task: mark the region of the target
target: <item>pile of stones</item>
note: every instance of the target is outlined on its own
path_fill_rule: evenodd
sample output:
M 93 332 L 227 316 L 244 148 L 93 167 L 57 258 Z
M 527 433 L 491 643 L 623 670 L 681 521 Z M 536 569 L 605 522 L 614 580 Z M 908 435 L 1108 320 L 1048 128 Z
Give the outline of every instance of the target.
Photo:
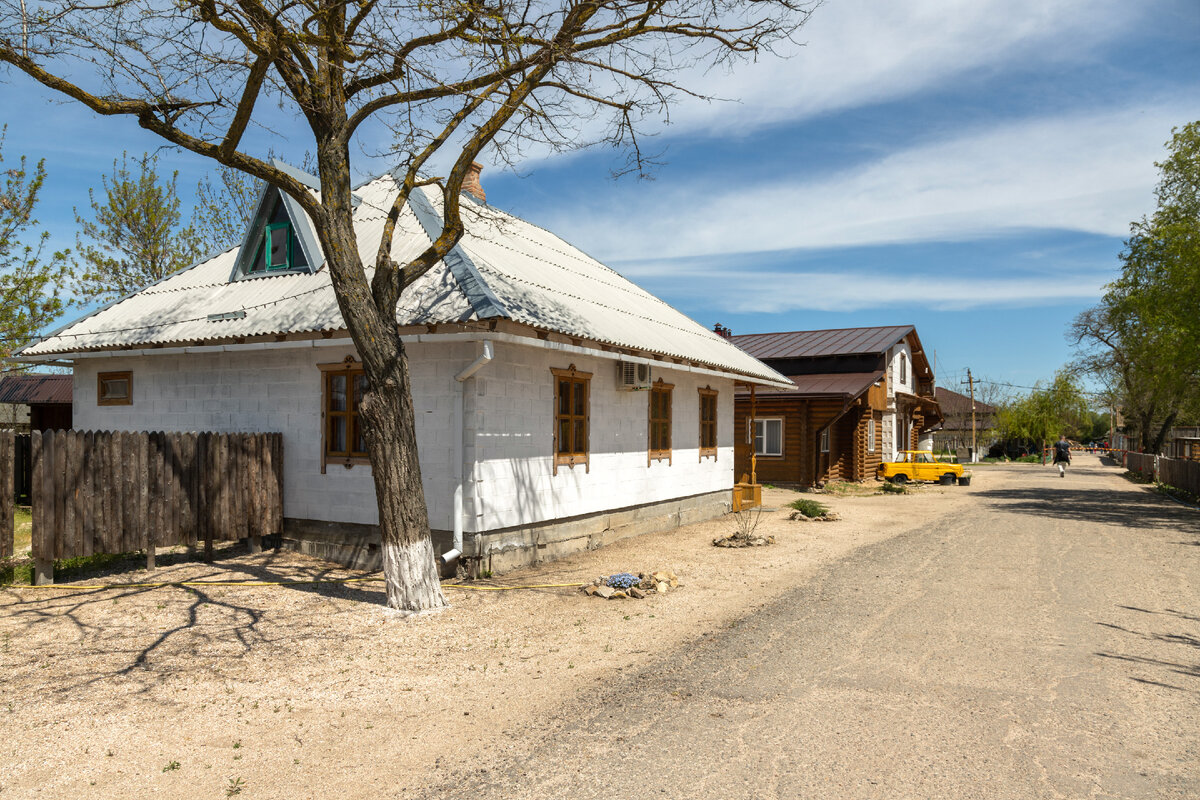
M 816 517 L 809 517 L 803 514 L 799 511 L 794 511 L 789 514 L 788 519 L 793 521 L 806 522 L 816 521 L 819 522 L 827 522 L 838 521 L 841 519 L 840 515 L 833 511 L 828 511 L 821 515 Z
M 765 546 L 775 543 L 775 537 L 762 535 L 749 531 L 738 531 L 729 535 L 718 537 L 713 540 L 713 545 L 718 547 L 733 548 Z
M 651 594 L 665 594 L 680 586 L 677 575 L 669 570 L 661 570 L 651 573 L 619 573 L 609 576 L 600 576 L 591 583 L 582 587 L 582 591 L 589 596 L 596 597 L 607 600 L 614 599 L 645 599 Z

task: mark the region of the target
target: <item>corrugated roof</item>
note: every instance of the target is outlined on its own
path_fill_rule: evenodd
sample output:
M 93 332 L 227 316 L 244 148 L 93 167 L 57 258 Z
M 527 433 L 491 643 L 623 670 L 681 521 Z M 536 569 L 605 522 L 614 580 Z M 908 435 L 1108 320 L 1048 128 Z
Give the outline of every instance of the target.
M 783 376 L 555 235 L 503 211 L 471 201 L 463 203 L 464 236 L 452 252 L 404 293 L 396 315 L 400 325 L 451 323 L 502 317 L 569 336 L 690 361 L 776 385 L 784 383 Z M 171 276 L 67 326 L 20 352 L 24 356 L 45 356 L 102 348 L 182 344 L 238 337 L 345 329 L 326 268 L 313 273 L 275 275 L 230 281 L 239 248 L 234 248 Z M 398 220 L 393 244 L 392 257 L 401 262 L 420 254 L 440 230 L 441 194 L 435 187 L 420 187 Z M 390 173 L 356 188 L 360 203 L 353 211 L 360 255 L 370 279 L 379 238 L 399 186 Z M 209 315 L 243 311 L 245 316 L 213 322 Z
M 27 375 L 10 375 L 0 379 L 0 403 L 11 404 L 71 404 L 73 392 L 73 379 L 72 375 L 52 374 L 31 374 Z
M 731 340 L 741 349 L 759 359 L 804 358 L 830 356 L 876 354 L 884 352 L 915 329 L 911 324 L 899 326 L 873 327 L 735 335 Z

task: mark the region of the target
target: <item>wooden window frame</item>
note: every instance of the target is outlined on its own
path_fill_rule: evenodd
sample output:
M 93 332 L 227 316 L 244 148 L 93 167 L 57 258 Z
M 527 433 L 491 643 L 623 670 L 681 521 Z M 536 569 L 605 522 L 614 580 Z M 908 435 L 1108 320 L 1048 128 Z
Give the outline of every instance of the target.
M 132 405 L 133 390 L 132 371 L 115 371 L 113 372 L 100 372 L 97 376 L 97 406 L 127 406 Z M 105 398 L 103 391 L 105 381 L 126 380 L 126 396 L 122 398 Z
M 718 456 L 719 406 L 718 396 L 719 392 L 708 386 L 698 389 L 699 399 L 699 459 L 701 463 L 705 458 L 710 457 L 716 460 Z M 712 398 L 713 410 L 713 419 L 707 422 L 704 418 L 704 406 L 707 398 Z M 705 434 L 706 424 L 711 428 L 711 446 L 705 446 Z
M 572 468 L 581 465 L 585 467 L 585 474 L 590 473 L 590 402 L 592 373 L 579 371 L 573 363 L 567 369 L 551 368 L 553 379 L 553 399 L 554 403 L 553 416 L 553 474 L 557 476 L 558 466 L 565 466 Z M 559 394 L 559 384 L 563 379 L 573 384 L 582 383 L 584 387 L 583 415 L 578 415 L 573 413 L 561 414 L 561 400 Z M 573 427 L 581 418 L 584 423 L 584 449 L 571 452 L 559 452 L 559 430 L 564 419 Z M 574 396 L 568 400 L 568 409 L 574 409 Z
M 783 417 L 751 417 L 746 420 L 748 425 L 747 432 L 749 445 L 753 454 L 757 458 L 783 459 L 785 455 L 785 422 Z M 769 422 L 778 422 L 780 431 L 779 442 L 781 451 L 777 454 L 757 452 L 755 441 L 757 437 L 756 432 L 756 425 L 761 422 L 765 424 Z M 764 427 L 763 443 L 765 448 L 767 440 L 766 432 Z
M 672 449 L 673 438 L 672 434 L 673 422 L 673 394 L 674 384 L 667 384 L 661 378 L 656 382 L 652 383 L 648 395 L 647 405 L 648 437 L 647 443 L 648 455 L 648 466 L 657 461 L 667 460 L 669 465 L 673 464 Z M 657 419 L 653 416 L 654 398 L 656 393 L 665 393 L 667 398 L 667 417 Z M 667 448 L 653 448 L 653 428 L 656 423 L 661 424 L 665 422 L 666 428 Z
M 830 452 L 831 446 L 831 426 L 824 427 L 819 435 L 819 452 L 823 454 Z
M 369 465 L 370 461 L 366 451 L 349 450 L 345 453 L 330 453 L 329 448 L 329 429 L 331 414 L 344 415 L 347 421 L 346 426 L 347 447 L 352 449 L 354 436 L 354 420 L 359 417 L 354 396 L 354 377 L 365 374 L 361 362 L 357 362 L 352 356 L 347 356 L 342 362 L 317 365 L 321 373 L 321 473 L 325 475 L 327 464 L 340 464 L 349 469 L 356 465 Z M 343 412 L 334 412 L 329 409 L 330 397 L 330 384 L 332 377 L 340 374 L 346 375 L 347 399 L 347 410 Z

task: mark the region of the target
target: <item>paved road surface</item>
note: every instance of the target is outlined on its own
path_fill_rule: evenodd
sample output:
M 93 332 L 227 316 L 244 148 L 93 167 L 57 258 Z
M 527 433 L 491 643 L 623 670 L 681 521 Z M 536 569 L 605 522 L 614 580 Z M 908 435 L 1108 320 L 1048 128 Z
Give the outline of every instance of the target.
M 501 758 L 488 772 L 452 775 L 428 796 L 486 798 L 941 798 L 1200 798 L 1200 514 L 1127 483 L 1085 455 L 1063 480 L 1051 468 L 995 467 L 974 488 L 978 502 L 970 512 L 858 551 L 786 597 L 684 653 L 618 681 L 523 737 L 495 744 Z

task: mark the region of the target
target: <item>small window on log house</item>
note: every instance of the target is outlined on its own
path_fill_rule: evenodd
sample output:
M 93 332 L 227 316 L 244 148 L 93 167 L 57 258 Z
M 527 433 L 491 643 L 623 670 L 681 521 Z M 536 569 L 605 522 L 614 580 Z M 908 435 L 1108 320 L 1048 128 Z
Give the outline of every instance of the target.
M 572 364 L 568 369 L 552 369 L 556 390 L 556 399 L 554 441 L 554 471 L 556 475 L 558 466 L 573 467 L 584 464 L 585 470 L 589 468 L 590 386 L 591 373 L 578 372 Z
M 336 365 L 322 365 L 323 377 L 323 463 L 341 463 L 347 466 L 357 463 L 368 463 L 368 457 L 362 425 L 358 409 L 368 386 L 363 369 L 351 361 Z
M 660 460 L 671 460 L 672 389 L 674 385 L 665 383 L 661 381 L 652 385 L 649 400 L 649 461 Z
M 717 458 L 717 404 L 718 392 L 709 388 L 701 388 L 699 392 L 700 427 L 699 434 L 699 454 L 701 461 L 706 457 Z
M 874 417 L 868 418 L 867 433 L 867 451 L 872 453 L 876 451 L 876 423 Z
M 98 374 L 97 395 L 97 405 L 103 406 L 122 405 L 132 405 L 132 375 L 130 371 L 121 372 L 103 372 Z

